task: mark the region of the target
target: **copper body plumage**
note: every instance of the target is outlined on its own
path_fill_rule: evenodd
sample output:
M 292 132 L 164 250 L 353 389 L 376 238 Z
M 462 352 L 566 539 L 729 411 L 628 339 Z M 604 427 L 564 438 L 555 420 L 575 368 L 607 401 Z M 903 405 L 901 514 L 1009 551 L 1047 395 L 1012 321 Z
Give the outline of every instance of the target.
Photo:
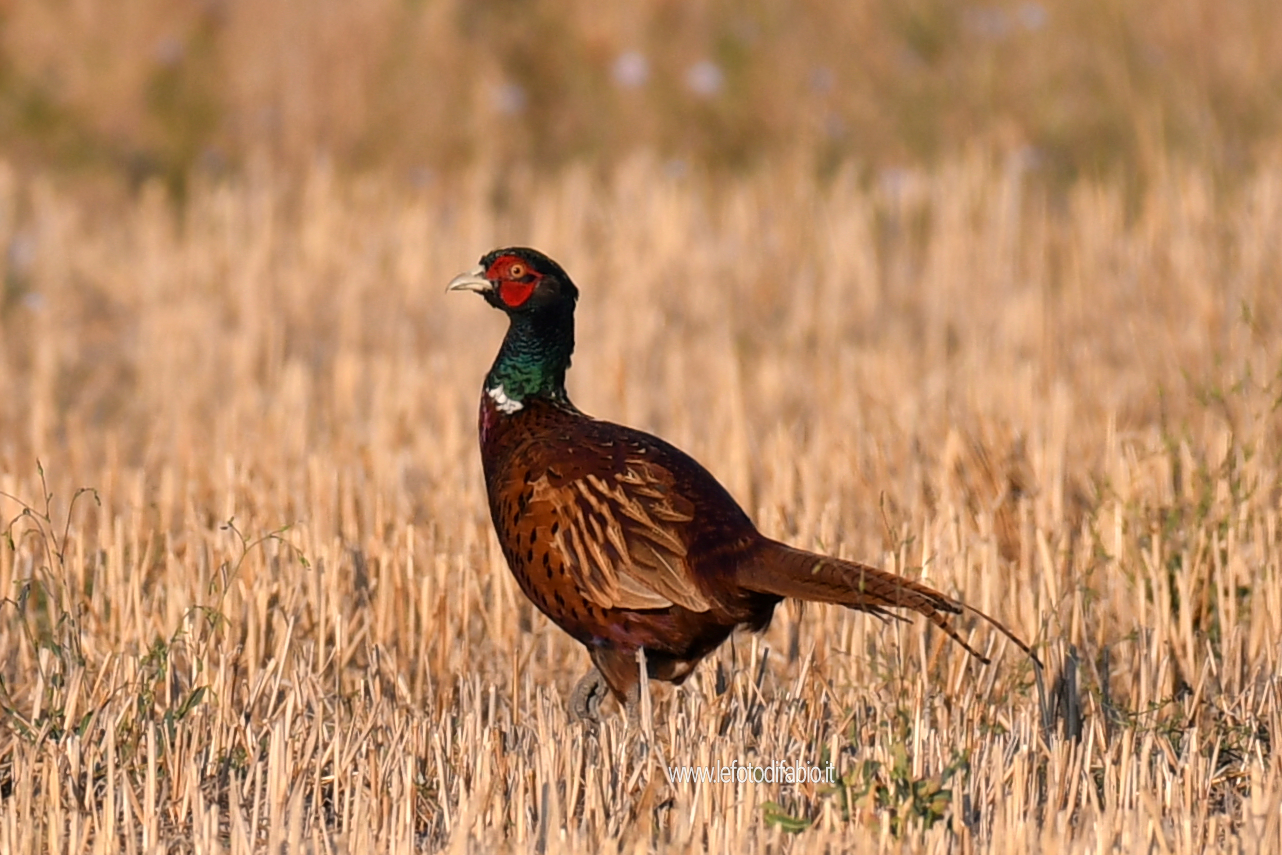
M 738 627 L 763 631 L 783 597 L 837 604 L 884 617 L 901 608 L 923 615 L 974 655 L 984 659 L 957 634 L 949 617 L 968 610 L 986 619 L 1031 656 L 1029 648 L 998 622 L 923 584 L 866 565 L 800 550 L 761 535 L 737 502 L 703 466 L 671 444 L 644 432 L 586 416 L 571 404 L 563 386 L 574 344 L 572 316 L 579 292 L 561 267 L 533 249 L 514 247 L 488 253 L 476 269 L 453 279 L 449 290 L 472 290 L 509 315 L 509 332 L 482 389 L 479 419 L 480 446 L 491 516 L 505 558 L 522 591 L 548 617 L 586 647 L 594 667 L 577 686 L 570 706 L 578 717 L 596 719 L 606 687 L 624 705 L 635 705 L 639 684 L 638 651 L 643 649 L 648 678 L 679 683 Z

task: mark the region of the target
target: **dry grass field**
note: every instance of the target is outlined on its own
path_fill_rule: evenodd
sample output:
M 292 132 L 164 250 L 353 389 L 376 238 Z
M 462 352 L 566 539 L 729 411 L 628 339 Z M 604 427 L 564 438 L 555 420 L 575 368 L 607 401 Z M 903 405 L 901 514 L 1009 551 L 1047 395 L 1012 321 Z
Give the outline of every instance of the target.
M 298 181 L 259 168 L 223 182 L 195 182 L 178 208 L 153 186 L 122 203 L 50 178 L 0 171 L 0 516 L 0 852 L 646 852 L 651 851 L 1282 852 L 1282 550 L 1282 169 L 1262 168 L 1226 189 L 1197 171 L 1162 166 L 1140 198 L 1111 183 L 1081 182 L 1054 199 L 1027 188 L 1021 161 L 977 155 L 867 183 L 852 172 L 817 185 L 809 168 L 781 166 L 737 180 L 674 172 L 640 156 L 606 172 L 570 169 L 552 177 L 478 169 L 412 188 L 388 179 L 339 177 L 318 167 Z M 651 715 L 638 729 L 615 714 L 595 733 L 567 720 L 566 694 L 588 663 L 583 651 L 527 604 L 508 574 L 490 529 L 473 427 L 481 379 L 504 331 L 503 319 L 475 298 L 442 293 L 447 280 L 497 244 L 537 245 L 565 264 L 583 292 L 571 393 L 586 412 L 658 432 L 704 461 L 772 536 L 913 574 L 995 615 L 1033 643 L 1046 663 L 1043 704 L 1031 664 L 980 621 L 960 626 L 995 662 L 986 667 L 919 620 L 889 624 L 831 607 L 782 607 L 765 636 L 738 636 L 679 689 L 652 686 Z M 834 764 L 838 785 L 669 783 L 668 765 Z

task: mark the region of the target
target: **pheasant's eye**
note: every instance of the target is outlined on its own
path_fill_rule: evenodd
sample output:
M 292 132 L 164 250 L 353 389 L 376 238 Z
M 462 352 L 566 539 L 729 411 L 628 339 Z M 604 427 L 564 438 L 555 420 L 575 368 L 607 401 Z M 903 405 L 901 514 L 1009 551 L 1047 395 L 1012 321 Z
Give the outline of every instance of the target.
M 527 272 L 525 265 L 518 263 L 513 263 L 508 270 L 508 277 L 514 280 L 518 280 L 524 277 Z

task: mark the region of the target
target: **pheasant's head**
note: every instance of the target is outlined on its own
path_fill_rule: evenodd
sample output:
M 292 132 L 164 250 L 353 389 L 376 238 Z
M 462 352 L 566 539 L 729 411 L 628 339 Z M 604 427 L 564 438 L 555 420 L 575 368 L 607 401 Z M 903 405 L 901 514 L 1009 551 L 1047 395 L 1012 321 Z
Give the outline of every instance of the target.
M 448 291 L 466 290 L 480 293 L 489 304 L 506 312 L 510 323 L 507 336 L 486 379 L 485 392 L 500 412 L 510 415 L 522 409 L 526 398 L 541 396 L 567 403 L 564 381 L 574 347 L 574 308 L 579 292 L 561 266 L 536 250 L 520 247 L 494 250 L 484 256 L 476 268 L 451 280 Z
M 448 291 L 467 290 L 480 293 L 489 304 L 511 315 L 536 313 L 540 310 L 553 307 L 572 310 L 578 295 L 577 289 L 560 265 L 537 250 L 523 247 L 496 249 L 482 257 L 477 267 L 456 277 L 449 283 Z

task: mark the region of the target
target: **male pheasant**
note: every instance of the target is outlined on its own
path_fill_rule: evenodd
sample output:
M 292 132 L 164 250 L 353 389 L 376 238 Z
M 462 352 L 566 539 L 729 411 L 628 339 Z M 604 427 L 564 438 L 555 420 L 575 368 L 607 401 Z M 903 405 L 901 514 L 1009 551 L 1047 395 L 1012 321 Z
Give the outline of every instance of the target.
M 654 435 L 586 416 L 572 404 L 563 385 L 574 345 L 574 311 L 579 291 L 561 266 L 536 250 L 517 247 L 488 252 L 475 269 L 454 278 L 447 289 L 474 291 L 509 317 L 509 330 L 484 383 L 479 416 L 480 446 L 491 516 L 504 556 L 521 589 L 543 613 L 586 647 L 595 667 L 577 684 L 570 705 L 577 717 L 597 719 L 605 686 L 631 710 L 638 698 L 640 650 L 650 679 L 679 683 L 738 626 L 761 632 L 768 626 L 776 605 L 785 597 L 836 604 L 887 618 L 894 607 L 921 613 L 976 657 L 988 662 L 956 633 L 947 616 L 968 611 L 987 620 L 1032 657 L 1032 651 L 1001 623 L 925 585 L 869 566 L 803 551 L 763 536 L 721 484 L 693 458 Z

